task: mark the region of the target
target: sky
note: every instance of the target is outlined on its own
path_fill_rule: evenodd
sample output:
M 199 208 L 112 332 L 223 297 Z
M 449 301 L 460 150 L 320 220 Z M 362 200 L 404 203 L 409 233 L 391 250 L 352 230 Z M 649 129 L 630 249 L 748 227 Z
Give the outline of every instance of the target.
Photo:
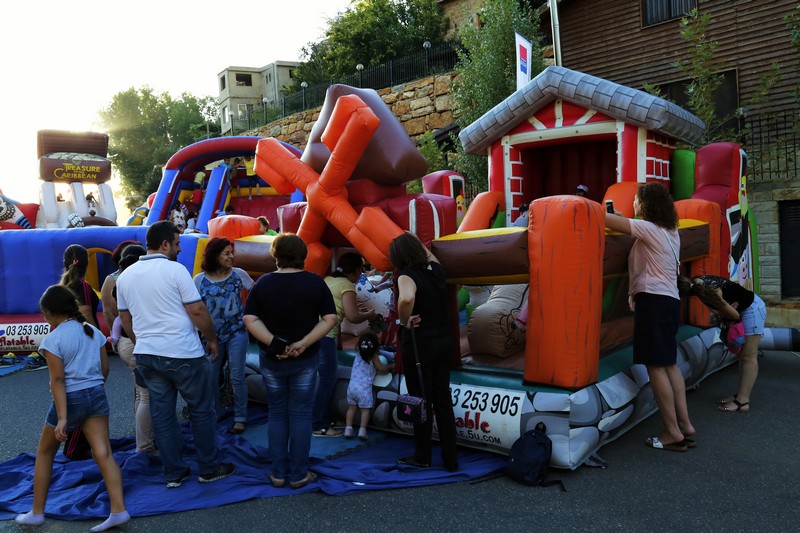
M 7 77 L 0 87 L 0 97 L 5 109 L 0 116 L 0 156 L 6 163 L 0 173 L 0 188 L 8 197 L 21 202 L 38 202 L 39 189 L 36 132 L 42 129 L 59 129 L 75 131 L 102 131 L 96 124 L 98 110 L 109 105 L 114 94 L 133 88 L 148 86 L 158 93 L 167 92 L 176 97 L 185 92 L 199 96 L 218 96 L 217 74 L 229 66 L 261 67 L 277 60 L 299 60 L 300 49 L 309 42 L 319 41 L 327 25 L 326 21 L 349 6 L 351 0 L 227 0 L 215 4 L 180 0 L 138 0 L 134 2 L 120 2 L 113 0 L 38 1 L 4 2 L 0 9 L 0 20 L 5 21 L 0 36 L 0 64 Z

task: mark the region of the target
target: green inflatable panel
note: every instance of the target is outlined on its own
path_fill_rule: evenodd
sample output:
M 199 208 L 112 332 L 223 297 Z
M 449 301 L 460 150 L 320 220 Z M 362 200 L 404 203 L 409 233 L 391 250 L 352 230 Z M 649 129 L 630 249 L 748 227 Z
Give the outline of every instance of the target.
M 469 302 L 470 296 L 469 292 L 465 287 L 460 287 L 458 293 L 458 310 L 460 311 L 464 310 Z
M 695 190 L 695 177 L 694 173 L 696 156 L 695 151 L 678 149 L 674 151 L 671 157 L 671 174 L 670 178 L 672 187 L 672 197 L 676 200 L 690 199 Z
M 614 279 L 609 281 L 607 288 L 603 294 L 602 305 L 602 318 L 605 319 L 610 311 L 617 297 L 617 293 L 620 285 L 621 279 Z

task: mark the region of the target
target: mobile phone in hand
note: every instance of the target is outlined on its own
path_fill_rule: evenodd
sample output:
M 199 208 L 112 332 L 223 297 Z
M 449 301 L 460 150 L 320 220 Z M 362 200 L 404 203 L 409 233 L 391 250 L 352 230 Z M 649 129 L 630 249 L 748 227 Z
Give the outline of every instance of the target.
M 272 354 L 276 356 L 283 354 L 289 342 L 285 339 L 277 336 L 274 336 L 269 348 Z
M 612 214 L 615 212 L 613 204 L 613 200 L 606 200 L 605 202 L 606 208 L 606 212 Z

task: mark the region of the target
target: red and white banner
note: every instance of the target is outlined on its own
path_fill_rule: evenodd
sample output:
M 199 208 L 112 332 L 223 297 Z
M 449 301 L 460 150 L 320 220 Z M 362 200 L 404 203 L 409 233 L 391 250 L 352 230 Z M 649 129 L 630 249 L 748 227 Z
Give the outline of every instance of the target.
M 530 61 L 531 55 L 531 42 L 518 33 L 515 32 L 517 68 L 516 69 L 516 78 L 517 82 L 516 87 L 518 90 L 525 86 L 531 79 Z

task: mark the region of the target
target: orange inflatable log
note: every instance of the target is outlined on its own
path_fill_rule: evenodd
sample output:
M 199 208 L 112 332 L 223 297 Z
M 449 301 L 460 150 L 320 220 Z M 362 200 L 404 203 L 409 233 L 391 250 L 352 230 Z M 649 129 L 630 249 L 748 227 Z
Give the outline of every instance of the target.
M 707 256 L 691 262 L 690 271 L 686 274 L 692 277 L 704 275 L 727 276 L 720 272 L 722 227 L 723 221 L 721 208 L 717 203 L 698 199 L 688 199 L 675 202 L 679 218 L 689 218 L 706 222 L 709 228 L 708 242 L 709 252 Z M 688 323 L 702 327 L 711 327 L 711 313 L 697 298 L 690 298 Z
M 392 240 L 403 233 L 402 229 L 394 223 L 384 211 L 377 207 L 364 207 L 353 225 L 364 235 L 365 242 L 355 242 L 352 238 L 348 239 L 359 250 L 364 249 L 364 255 L 376 269 L 387 271 L 393 268 L 387 254 Z M 368 242 L 373 248 L 375 253 L 372 257 L 367 256 L 367 246 Z
M 258 141 L 254 167 L 256 174 L 272 186 L 279 194 L 291 194 L 297 187 L 304 192 L 309 183 L 317 179 L 318 174 L 306 165 L 275 138 L 266 138 Z
M 349 131 L 354 127 L 369 132 L 364 139 L 363 147 L 356 151 L 359 159 L 381 122 L 372 109 L 355 94 L 338 97 L 328 124 L 320 139 L 331 152 L 344 141 L 345 147 L 349 146 L 347 137 Z M 349 171 L 348 178 L 353 173 Z
M 531 222 L 528 237 L 530 271 L 529 316 L 526 337 L 525 365 L 523 377 L 526 381 L 569 388 L 580 388 L 597 381 L 599 366 L 600 331 L 603 289 L 603 262 L 605 243 L 605 213 L 600 204 L 575 196 L 554 196 L 535 200 L 530 207 Z
M 259 234 L 260 222 L 255 218 L 243 215 L 230 214 L 225 216 L 217 217 L 209 220 L 208 225 L 209 235 L 211 238 L 218 237 L 224 237 L 232 241 L 244 237 Z
M 316 242 L 320 241 L 327 223 L 325 217 L 317 211 L 311 208 L 310 202 L 307 206 L 296 234 L 307 243 Z
M 308 251 L 304 267 L 304 270 L 311 272 L 323 277 L 327 274 L 330 269 L 332 254 L 331 250 L 320 242 L 317 241 L 308 243 L 307 246 Z
M 477 195 L 470 205 L 462 221 L 457 230 L 457 234 L 469 231 L 487 229 L 492 227 L 494 220 L 504 205 L 504 197 L 502 192 L 494 191 L 487 191 Z

